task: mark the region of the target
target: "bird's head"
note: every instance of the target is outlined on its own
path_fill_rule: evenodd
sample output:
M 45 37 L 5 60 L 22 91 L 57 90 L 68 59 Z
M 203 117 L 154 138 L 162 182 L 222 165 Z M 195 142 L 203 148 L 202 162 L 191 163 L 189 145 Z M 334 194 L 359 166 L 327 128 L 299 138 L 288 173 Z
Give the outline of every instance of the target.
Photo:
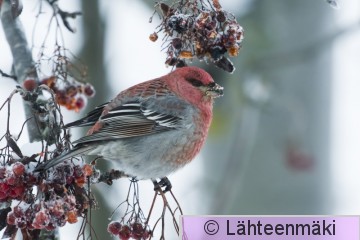
M 205 71 L 203 69 L 196 67 L 183 67 L 175 70 L 168 75 L 168 83 L 171 88 L 184 99 L 194 104 L 206 103 L 212 103 L 213 99 L 219 97 L 223 95 L 223 87 L 214 82 L 213 78 Z

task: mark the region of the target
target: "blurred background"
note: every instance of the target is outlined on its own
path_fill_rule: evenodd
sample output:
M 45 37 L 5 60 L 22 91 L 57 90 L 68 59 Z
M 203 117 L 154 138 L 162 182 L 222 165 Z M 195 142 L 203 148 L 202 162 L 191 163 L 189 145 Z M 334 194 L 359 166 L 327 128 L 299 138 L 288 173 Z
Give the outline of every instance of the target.
M 245 31 L 243 46 L 238 57 L 232 59 L 237 69 L 232 75 L 211 65 L 195 61 L 192 63 L 206 69 L 225 90 L 224 97 L 216 101 L 213 122 L 208 140 L 200 155 L 189 165 L 169 177 L 173 185 L 173 191 L 181 205 L 185 214 L 195 215 L 216 214 L 343 214 L 360 214 L 360 94 L 360 2 L 352 0 L 339 1 L 340 8 L 335 10 L 323 0 L 304 0 L 298 1 L 278 0 L 274 1 L 258 0 L 221 0 L 223 8 L 235 14 Z M 89 103 L 87 110 L 109 100 L 122 90 L 134 84 L 166 74 L 172 69 L 165 66 L 165 53 L 161 51 L 161 41 L 151 42 L 148 38 L 160 21 L 155 14 L 153 23 L 148 23 L 153 11 L 154 1 L 82 0 L 62 0 L 58 2 L 64 11 L 83 11 L 83 16 L 70 23 L 77 28 L 76 35 L 63 31 L 66 46 L 88 66 L 88 79 L 96 88 L 97 94 Z M 106 226 L 111 213 L 124 199 L 129 180 L 118 180 L 112 187 L 103 184 L 93 187 L 101 209 L 94 211 L 94 225 L 100 239 L 110 239 Z M 42 15 L 37 27 L 37 34 L 32 35 L 39 1 L 25 1 L 21 16 L 28 39 L 34 47 L 34 60 L 48 25 L 50 10 Z M 0 31 L 0 69 L 7 73 L 11 72 L 12 58 L 3 31 Z M 143 204 L 146 213 L 153 195 L 153 187 L 151 181 L 142 181 L 139 186 Z M 6 99 L 17 84 L 11 79 L 1 77 L 0 104 Z M 82 116 L 87 112 L 73 113 L 64 110 L 64 120 L 66 124 Z M 14 130 L 25 121 L 23 112 L 16 109 L 17 117 L 10 123 Z M 6 112 L 0 112 L 0 133 L 5 132 Z M 18 141 L 23 148 L 34 149 L 25 135 Z M 76 226 L 68 226 L 62 236 L 76 230 Z M 83 132 L 73 130 L 73 139 L 77 139 Z M 169 220 L 168 234 L 173 235 L 174 231 Z M 18 103 L 18 109 L 22 109 L 21 98 L 13 100 Z

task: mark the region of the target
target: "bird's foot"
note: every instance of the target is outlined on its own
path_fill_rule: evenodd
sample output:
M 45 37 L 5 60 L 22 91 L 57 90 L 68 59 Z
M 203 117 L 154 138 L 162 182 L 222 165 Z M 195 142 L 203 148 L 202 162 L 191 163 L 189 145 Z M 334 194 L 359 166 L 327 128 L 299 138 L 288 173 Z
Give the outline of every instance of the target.
M 164 187 L 166 188 L 162 191 L 165 193 L 171 190 L 172 186 L 172 185 L 168 178 L 167 177 L 161 178 L 159 182 L 155 181 L 157 180 L 153 180 L 154 187 L 154 191 L 158 191 L 163 189 L 161 188 Z

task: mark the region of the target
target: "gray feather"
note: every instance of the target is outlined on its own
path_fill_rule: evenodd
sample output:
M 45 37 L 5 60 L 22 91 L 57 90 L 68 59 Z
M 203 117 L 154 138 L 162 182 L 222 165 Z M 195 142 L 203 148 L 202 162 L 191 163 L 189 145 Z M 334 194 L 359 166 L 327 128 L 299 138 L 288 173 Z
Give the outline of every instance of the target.
M 85 154 L 89 151 L 95 148 L 95 146 L 94 146 L 88 145 L 90 146 L 82 146 L 78 148 L 75 148 L 55 158 L 45 162 L 37 166 L 34 171 L 37 172 L 44 171 L 52 167 L 53 167 L 62 162 L 73 157 L 74 157 Z

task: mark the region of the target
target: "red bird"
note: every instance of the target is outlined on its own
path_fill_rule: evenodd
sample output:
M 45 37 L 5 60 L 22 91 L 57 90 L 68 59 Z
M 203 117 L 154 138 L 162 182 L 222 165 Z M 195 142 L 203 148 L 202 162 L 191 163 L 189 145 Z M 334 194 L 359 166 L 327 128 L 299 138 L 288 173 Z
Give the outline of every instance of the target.
M 45 170 L 69 158 L 80 155 L 96 155 L 117 163 L 121 171 L 137 179 L 150 179 L 159 186 L 166 186 L 165 191 L 170 189 L 171 185 L 166 176 L 187 164 L 198 154 L 206 139 L 212 118 L 213 99 L 223 95 L 223 88 L 214 82 L 211 76 L 202 69 L 195 67 L 182 67 L 162 77 L 141 83 L 121 92 L 111 101 L 96 108 L 80 120 L 68 124 L 64 127 L 92 126 L 87 135 L 74 142 L 76 145 L 73 149 L 58 157 L 38 166 L 37 171 Z M 161 179 L 158 185 L 156 181 L 157 177 Z

